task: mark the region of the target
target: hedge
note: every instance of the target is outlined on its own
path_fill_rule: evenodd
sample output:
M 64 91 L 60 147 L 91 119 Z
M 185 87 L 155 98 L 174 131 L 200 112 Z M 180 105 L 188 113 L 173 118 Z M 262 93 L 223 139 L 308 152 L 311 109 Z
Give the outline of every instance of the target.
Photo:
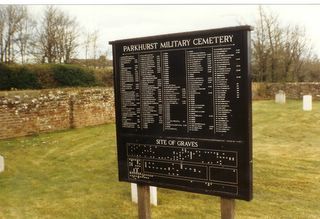
M 41 88 L 41 86 L 37 77 L 34 73 L 27 68 L 22 66 L 21 68 L 16 68 L 18 69 L 8 67 L 8 66 L 1 64 L 0 65 L 0 90 L 9 90 L 13 88 L 20 89 L 37 89 Z
M 75 65 L 59 64 L 36 64 L 22 65 L 12 64 L 8 65 L 0 63 L 0 90 L 23 89 L 41 89 L 45 88 L 68 87 L 91 86 L 109 86 L 113 84 L 109 82 L 112 81 L 112 69 L 99 69 L 99 70 L 87 68 Z
M 97 85 L 97 83 L 93 74 L 91 71 L 86 71 L 82 68 L 76 67 L 78 66 L 68 65 L 56 65 L 58 66 L 54 66 L 54 79 L 58 82 L 59 86 L 72 86 L 70 87 L 77 86 L 93 86 Z

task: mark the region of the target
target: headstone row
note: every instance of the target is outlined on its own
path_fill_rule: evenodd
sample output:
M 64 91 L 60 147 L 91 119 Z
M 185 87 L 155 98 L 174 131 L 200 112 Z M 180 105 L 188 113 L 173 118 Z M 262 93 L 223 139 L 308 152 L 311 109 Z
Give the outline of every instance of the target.
M 312 109 L 312 95 L 304 95 L 303 98 L 303 110 L 306 111 L 311 111 Z M 286 103 L 286 95 L 284 91 L 280 90 L 275 94 L 275 103 L 284 104 Z

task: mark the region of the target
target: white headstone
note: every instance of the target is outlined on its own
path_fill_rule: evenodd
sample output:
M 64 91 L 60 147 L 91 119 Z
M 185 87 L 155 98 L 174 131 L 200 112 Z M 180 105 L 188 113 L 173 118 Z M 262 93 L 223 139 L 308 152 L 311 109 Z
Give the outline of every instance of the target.
M 133 183 L 131 183 L 131 196 L 132 202 L 137 203 L 138 203 L 138 199 L 137 188 L 137 184 Z
M 312 96 L 310 95 L 304 95 L 303 98 L 303 110 L 306 111 L 311 111 L 312 109 Z
M 4 170 L 4 164 L 5 166 L 4 161 L 4 157 L 0 155 L 0 172 L 3 172 Z
M 152 186 L 148 187 L 150 188 L 150 203 L 155 206 L 157 206 L 157 187 Z M 138 197 L 137 188 L 137 184 L 135 183 L 131 183 L 131 196 L 132 202 L 137 203 L 138 203 Z
M 157 206 L 157 187 L 151 186 L 150 187 L 150 203 L 155 206 Z
M 278 103 L 282 104 L 286 103 L 286 96 L 284 91 L 280 90 L 279 90 L 277 94 L 276 92 L 275 98 L 275 102 Z

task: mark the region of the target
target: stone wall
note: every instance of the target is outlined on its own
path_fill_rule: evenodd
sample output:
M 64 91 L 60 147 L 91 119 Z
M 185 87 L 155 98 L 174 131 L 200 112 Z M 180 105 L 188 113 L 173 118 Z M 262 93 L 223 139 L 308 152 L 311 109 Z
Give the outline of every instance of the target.
M 86 88 L 72 89 L 32 90 L 0 92 L 0 139 L 29 135 L 71 128 L 75 128 L 102 124 L 114 121 L 114 105 L 113 90 L 109 88 Z
M 279 90 L 283 90 L 286 94 L 286 98 L 291 99 L 302 99 L 302 96 L 310 94 L 313 98 L 313 100 L 320 100 L 320 82 L 302 82 L 298 83 L 253 83 L 252 85 L 253 99 L 274 99 L 275 95 Z
M 70 88 L 66 89 L 31 90 L 17 91 L 4 91 L 0 92 L 0 139 L 31 135 L 40 133 L 66 129 L 90 126 L 102 124 L 110 122 L 114 122 L 114 104 L 113 89 L 109 88 Z M 253 99 L 274 99 L 275 93 L 281 90 L 285 91 L 287 99 L 302 99 L 302 95 L 311 94 L 314 100 L 320 100 L 320 82 L 318 83 L 253 83 L 252 87 L 253 93 Z

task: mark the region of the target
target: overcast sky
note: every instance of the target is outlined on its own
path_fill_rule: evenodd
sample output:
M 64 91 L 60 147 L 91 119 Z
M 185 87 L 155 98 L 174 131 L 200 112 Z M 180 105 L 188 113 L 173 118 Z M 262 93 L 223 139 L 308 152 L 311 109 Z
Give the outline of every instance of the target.
M 257 15 L 258 5 L 60 5 L 59 7 L 71 15 L 76 17 L 83 32 L 98 30 L 100 38 L 100 46 L 107 47 L 109 41 L 128 38 L 153 35 L 214 28 L 232 26 L 243 24 L 254 26 Z M 273 11 L 278 14 L 280 19 L 283 24 L 297 24 L 305 26 L 307 34 L 311 41 L 314 48 L 314 52 L 320 57 L 320 28 L 319 24 L 320 18 L 320 5 L 269 5 L 264 8 Z M 33 6 L 31 8 L 33 13 L 40 14 L 44 6 Z

